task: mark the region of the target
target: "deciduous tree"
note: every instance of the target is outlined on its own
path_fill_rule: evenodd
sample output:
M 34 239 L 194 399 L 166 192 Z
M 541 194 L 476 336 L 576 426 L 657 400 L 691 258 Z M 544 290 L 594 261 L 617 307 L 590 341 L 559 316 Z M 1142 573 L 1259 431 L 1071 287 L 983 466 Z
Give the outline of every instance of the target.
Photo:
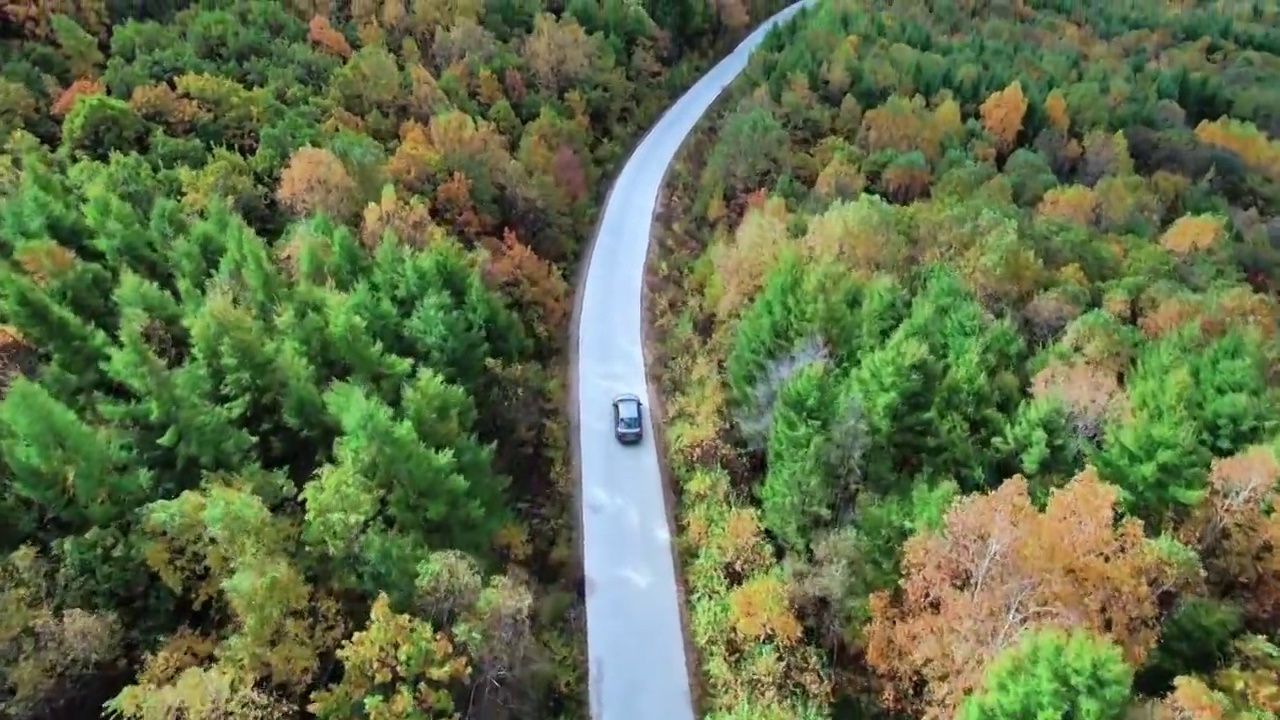
M 1020 82 L 1016 80 L 1005 88 L 990 95 L 980 106 L 980 113 L 983 125 L 994 139 L 998 150 L 1005 153 L 1013 148 L 1022 129 L 1028 103 Z
M 339 221 L 345 220 L 354 214 L 360 200 L 355 182 L 351 178 L 342 162 L 332 153 L 321 148 L 304 147 L 293 154 L 281 175 L 280 183 L 276 193 L 278 200 L 297 216 L 320 212 L 329 214 Z
M 451 641 L 428 624 L 407 615 L 394 613 L 386 595 L 380 595 L 373 605 L 367 627 L 352 636 L 337 653 L 345 669 L 341 681 L 315 694 L 309 710 L 324 720 L 336 720 L 373 709 L 379 718 L 390 720 L 411 720 L 418 717 L 433 720 L 453 720 L 459 717 L 452 694 L 455 684 L 466 680 L 471 670 L 466 658 L 458 653 Z
M 919 709 L 931 717 L 948 715 L 979 682 L 987 659 L 1012 645 L 1023 630 L 1048 627 L 1082 627 L 1114 640 L 1130 663 L 1140 662 L 1157 639 L 1161 595 L 1194 580 L 1197 569 L 1192 550 L 1145 538 L 1139 520 L 1115 520 L 1118 491 L 1102 482 L 1088 469 L 1065 487 L 1052 495 L 1042 514 L 1030 504 L 1025 478 L 1013 477 L 992 493 L 963 499 L 948 512 L 941 532 L 921 534 L 909 540 L 904 551 L 901 597 L 880 594 L 872 598 L 867 650 L 870 663 L 888 682 L 888 699 L 895 704 Z
M 1179 529 L 1179 536 L 1198 549 L 1204 559 L 1208 583 L 1222 597 L 1239 601 L 1246 610 L 1246 618 L 1260 628 L 1274 627 L 1280 616 L 1280 516 L 1274 510 L 1280 478 L 1280 465 L 1269 447 L 1255 446 L 1229 458 L 1215 460 L 1210 472 L 1206 497 Z

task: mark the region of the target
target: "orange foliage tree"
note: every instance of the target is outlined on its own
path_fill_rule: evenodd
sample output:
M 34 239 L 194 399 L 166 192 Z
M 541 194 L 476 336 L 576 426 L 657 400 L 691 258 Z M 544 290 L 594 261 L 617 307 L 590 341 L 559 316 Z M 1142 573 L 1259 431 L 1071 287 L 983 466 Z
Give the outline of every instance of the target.
M 1028 105 L 1028 101 L 1023 92 L 1020 82 L 1016 80 L 1004 89 L 994 93 L 985 100 L 980 107 L 980 114 L 983 125 L 995 140 L 999 151 L 1006 152 L 1013 148 L 1023 123 Z
M 342 34 L 332 27 L 328 18 L 322 15 L 317 15 L 312 17 L 308 24 L 308 40 L 327 52 L 346 59 L 352 55 L 352 49 L 348 41 Z
M 105 89 L 102 83 L 97 80 L 81 78 L 75 81 L 59 95 L 50 108 L 50 113 L 56 117 L 62 117 L 73 107 L 77 98 L 83 96 L 103 94 Z
M 294 152 L 282 173 L 277 191 L 277 199 L 292 213 L 299 216 L 323 211 L 338 220 L 345 220 L 355 212 L 359 201 L 356 183 L 350 176 L 340 159 L 328 150 L 312 147 L 304 147 Z
M 557 345 L 566 329 L 571 306 L 570 289 L 561 272 L 556 266 L 542 259 L 518 239 L 514 232 L 508 229 L 504 233 L 502 240 L 490 249 L 486 272 L 487 279 L 508 297 L 512 298 L 521 312 L 521 317 L 532 318 L 534 332 L 543 340 Z
M 963 696 L 979 682 L 986 662 L 1014 641 L 1022 630 L 1038 627 L 1082 627 L 1115 640 L 1130 662 L 1139 663 L 1159 636 L 1161 594 L 1183 588 L 1196 577 L 1185 554 L 1144 538 L 1142 522 L 1131 518 L 1116 522 L 1117 489 L 1100 481 L 1091 467 L 1051 495 L 1045 511 L 1037 512 L 1029 497 L 1026 479 L 1016 475 L 994 492 L 961 500 L 947 513 L 942 531 L 917 534 L 904 545 L 903 576 L 897 597 L 883 592 L 872 595 L 867 633 L 867 660 L 887 683 L 886 698 L 892 705 L 919 711 L 927 718 L 950 717 Z

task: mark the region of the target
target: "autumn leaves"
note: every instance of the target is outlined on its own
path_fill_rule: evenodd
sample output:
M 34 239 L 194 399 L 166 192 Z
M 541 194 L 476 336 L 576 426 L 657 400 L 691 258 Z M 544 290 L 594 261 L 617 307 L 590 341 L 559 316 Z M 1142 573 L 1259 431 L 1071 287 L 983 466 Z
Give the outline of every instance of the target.
M 1026 629 L 1052 626 L 1085 629 L 1116 642 L 1128 662 L 1139 665 L 1159 635 L 1162 595 L 1196 585 L 1200 579 L 1194 557 L 1145 536 L 1140 520 L 1117 520 L 1118 489 L 1100 481 L 1095 471 L 1087 470 L 1051 496 L 1042 512 L 1033 507 L 1024 477 L 1011 478 L 990 494 L 958 500 L 938 531 L 915 536 L 904 545 L 900 591 L 872 595 L 866 645 L 869 663 L 895 687 L 908 687 L 922 679 L 927 689 L 923 697 L 895 697 L 917 717 L 947 717 L 980 682 L 990 659 L 1015 643 Z
M 897 4 L 832 2 L 766 40 L 708 133 L 692 142 L 676 182 L 663 262 L 672 269 L 652 306 L 666 345 L 669 436 L 681 475 L 683 544 L 693 623 L 714 718 L 810 718 L 832 713 L 983 720 L 1037 717 L 1270 717 L 1280 709 L 1277 597 L 1277 407 L 1274 381 L 1279 263 L 1267 234 L 1279 206 L 1271 109 L 1279 99 L 1250 78 L 1254 31 L 1227 29 L 1213 10 L 1167 18 L 1153 9 L 1092 6 L 1089 27 L 1049 7 L 1016 9 L 1018 21 L 955 3 Z M 1224 52 L 1209 65 L 1199 62 L 1206 42 Z M 1174 24 L 1186 42 L 1149 29 Z M 1139 53 L 1128 42 L 1140 36 L 1153 42 Z

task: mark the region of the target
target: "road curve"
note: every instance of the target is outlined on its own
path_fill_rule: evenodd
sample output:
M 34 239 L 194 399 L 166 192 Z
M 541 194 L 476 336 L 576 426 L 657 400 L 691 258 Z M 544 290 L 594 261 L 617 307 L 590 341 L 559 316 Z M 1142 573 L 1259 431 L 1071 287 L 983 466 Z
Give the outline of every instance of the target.
M 645 442 L 628 448 L 617 443 L 612 432 L 611 399 L 624 391 L 647 397 L 641 328 L 643 277 L 657 195 L 667 169 L 682 142 L 724 87 L 745 68 L 750 53 L 771 27 L 813 0 L 804 0 L 772 16 L 671 106 L 632 154 L 615 181 L 601 219 L 579 297 L 576 376 L 578 450 L 582 488 L 582 534 L 586 596 L 590 713 L 592 720 L 694 720 L 672 549 L 651 417 L 644 413 Z

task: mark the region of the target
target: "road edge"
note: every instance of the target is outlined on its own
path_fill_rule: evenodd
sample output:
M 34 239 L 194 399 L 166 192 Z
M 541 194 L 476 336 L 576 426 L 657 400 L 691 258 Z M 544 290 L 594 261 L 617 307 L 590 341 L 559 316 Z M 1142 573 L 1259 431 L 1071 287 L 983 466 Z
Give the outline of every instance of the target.
M 674 480 L 665 430 L 665 398 L 662 392 L 654 355 L 652 322 L 650 314 L 651 284 L 650 270 L 661 249 L 657 238 L 663 229 L 658 220 L 663 214 L 667 198 L 666 190 L 667 178 L 679 155 L 679 150 L 663 172 L 654 206 L 644 264 L 642 268 L 642 286 L 640 303 L 641 321 L 641 342 L 653 443 L 655 447 L 670 539 L 669 543 L 675 577 L 674 581 L 677 598 L 689 685 L 690 699 L 694 718 L 704 717 L 701 659 L 697 646 L 692 637 L 690 611 L 679 543 L 680 536 Z M 681 149 L 692 135 L 692 130 L 681 144 Z
M 720 88 L 712 102 L 699 117 L 663 170 L 654 203 L 643 266 L 640 305 L 641 344 L 651 428 L 662 488 L 670 541 L 691 706 L 695 718 L 704 717 L 700 656 L 692 637 L 685 579 L 680 556 L 674 487 L 664 426 L 665 402 L 656 378 L 650 305 L 650 269 L 660 250 L 660 243 L 654 241 L 662 228 L 658 221 L 666 206 L 668 178 L 683 150 L 705 117 L 714 110 L 727 88 L 727 84 Z M 762 19 L 712 58 L 712 63 L 672 100 L 643 133 L 630 143 L 621 163 L 609 179 L 592 232 L 588 238 L 573 274 L 574 301 L 567 336 L 567 353 L 564 415 L 568 422 L 568 444 L 573 492 L 575 566 L 577 573 L 576 584 L 584 601 L 590 593 L 585 581 L 585 543 L 582 528 L 583 506 L 579 388 L 579 328 L 584 299 L 585 286 L 605 214 L 622 171 L 634 158 L 637 150 L 684 95 L 764 24 L 804 0 L 793 0 Z M 587 661 L 585 704 L 590 715 L 590 667 Z
M 645 130 L 630 143 L 621 163 L 609 179 L 609 186 L 600 204 L 596 220 L 573 275 L 574 300 L 567 336 L 567 371 L 564 414 L 569 424 L 568 441 L 574 487 L 573 492 L 575 568 L 578 574 L 575 582 L 584 601 L 589 592 L 585 582 L 585 543 L 582 528 L 583 495 L 578 375 L 579 357 L 579 326 L 584 300 L 585 283 L 607 208 L 622 170 L 634 159 L 636 152 L 674 105 L 703 77 L 749 36 L 749 31 L 713 57 L 713 62 L 673 99 Z M 664 169 L 658 189 L 642 273 L 642 289 L 640 301 L 642 351 L 645 367 L 646 395 L 663 493 L 675 573 L 675 581 L 685 653 L 686 670 L 689 676 L 690 701 L 696 718 L 702 717 L 700 669 L 696 647 L 691 638 L 684 577 L 679 559 L 675 521 L 675 503 L 662 419 L 663 415 L 661 393 L 655 391 L 650 344 L 651 336 L 648 313 L 649 299 L 647 275 L 654 252 L 655 221 L 663 206 L 667 178 L 675 158 Z M 590 686 L 588 680 L 585 705 L 590 713 Z M 584 643 L 586 633 L 584 608 Z M 589 677 L 589 666 L 584 669 Z
M 608 187 L 600 203 L 596 220 L 573 273 L 572 284 L 574 299 L 567 335 L 567 358 L 564 396 L 567 407 L 561 410 L 568 423 L 568 454 L 572 464 L 570 473 L 573 483 L 574 568 L 578 574 L 574 582 L 584 602 L 582 641 L 586 650 L 587 638 L 585 600 L 590 591 L 585 582 L 585 543 L 583 529 L 583 489 L 581 451 L 581 428 L 578 378 L 579 358 L 579 328 L 584 299 L 585 283 L 603 223 L 605 213 L 623 169 L 633 160 L 637 151 L 670 109 L 706 72 L 706 70 L 676 96 L 642 133 L 631 142 L 608 182 Z M 683 577 L 677 564 L 676 569 L 677 596 L 681 603 L 681 628 L 686 648 L 686 667 L 691 666 L 688 651 L 690 643 L 684 598 Z M 584 685 L 587 695 L 582 700 L 590 718 L 589 657 L 584 653 Z M 643 350 L 646 334 L 646 293 L 641 289 L 641 341 Z M 669 492 L 665 455 L 659 453 L 658 462 L 665 497 Z M 655 437 L 661 432 L 657 418 L 653 413 L 652 393 L 648 392 L 650 403 L 650 417 Z M 695 686 L 691 683 L 691 702 L 696 711 L 699 699 Z M 648 351 L 644 348 L 647 391 L 650 384 L 648 369 Z M 726 56 L 727 52 L 716 57 L 708 70 Z M 672 521 L 668 516 L 669 529 Z

